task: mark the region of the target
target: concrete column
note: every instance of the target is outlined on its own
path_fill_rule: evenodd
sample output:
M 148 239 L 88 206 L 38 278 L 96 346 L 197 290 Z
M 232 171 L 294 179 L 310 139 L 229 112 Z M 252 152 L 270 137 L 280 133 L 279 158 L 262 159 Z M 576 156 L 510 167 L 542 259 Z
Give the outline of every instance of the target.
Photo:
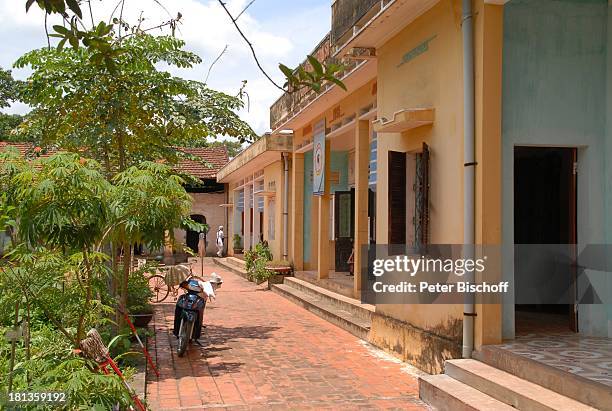
M 252 246 L 251 235 L 251 227 L 250 216 L 252 205 L 252 197 L 250 193 L 250 186 L 245 184 L 244 189 L 244 225 L 243 229 L 244 233 L 243 240 L 243 245 L 245 252 Z
M 323 279 L 328 278 L 330 267 L 330 245 L 329 234 L 330 192 L 331 152 L 329 143 L 326 139 L 325 144 L 325 149 L 324 194 L 318 196 L 317 246 L 316 248 L 318 257 L 317 260 L 317 267 L 318 279 Z
M 260 241 L 262 229 L 260 222 L 260 214 L 258 206 L 259 200 L 259 196 L 254 194 L 253 199 L 253 211 L 254 209 L 253 216 L 253 245 L 257 245 Z M 255 183 L 254 186 L 255 188 Z
M 290 233 L 290 241 L 289 258 L 292 260 L 296 270 L 300 271 L 304 269 L 303 264 L 303 228 L 304 180 L 304 153 L 293 153 L 291 180 L 291 202 L 290 215 L 292 219 L 292 229 Z
M 355 130 L 355 152 L 354 159 L 355 163 L 354 167 L 355 173 L 355 207 L 354 214 L 355 218 L 354 251 L 354 294 L 357 298 L 361 289 L 361 265 L 364 258 L 368 257 L 362 253 L 362 247 L 368 244 L 368 185 L 369 155 L 370 151 L 369 142 L 369 121 L 361 120 L 357 122 Z
M 504 6 L 477 2 L 475 25 L 475 88 L 476 108 L 475 112 L 476 154 L 476 214 L 476 243 L 490 245 L 501 244 L 502 182 L 502 138 L 501 134 L 502 130 L 502 61 L 503 39 L 503 12 Z M 497 344 L 502 342 L 502 306 L 494 304 L 477 304 L 474 334 L 474 342 L 476 350 L 486 344 Z M 489 271 L 495 267 L 488 266 Z

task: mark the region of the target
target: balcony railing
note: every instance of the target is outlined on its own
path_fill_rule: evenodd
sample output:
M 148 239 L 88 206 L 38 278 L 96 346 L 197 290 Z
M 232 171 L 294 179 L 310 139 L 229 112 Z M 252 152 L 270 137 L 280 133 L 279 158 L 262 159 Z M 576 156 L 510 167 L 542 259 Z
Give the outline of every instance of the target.
M 378 9 L 382 4 L 382 0 L 336 0 L 332 6 L 332 17 L 331 40 L 334 45 L 339 45 L 340 39 L 343 37 L 350 31 L 352 32 L 353 27 L 372 9 L 376 6 Z
M 270 127 L 273 131 L 287 119 L 291 117 L 315 99 L 318 94 L 312 90 L 307 88 L 303 88 L 289 93 L 285 93 L 270 107 Z M 334 63 L 339 64 L 343 64 L 343 71 L 336 75 L 341 78 L 346 73 L 353 69 L 358 63 L 354 60 L 344 59 L 340 60 L 332 56 L 332 45 L 330 32 L 328 33 L 318 45 L 311 54 L 320 62 L 326 64 Z M 306 71 L 311 71 L 312 68 L 306 59 L 301 65 Z M 319 94 L 324 92 L 334 84 L 326 82 L 323 86 Z

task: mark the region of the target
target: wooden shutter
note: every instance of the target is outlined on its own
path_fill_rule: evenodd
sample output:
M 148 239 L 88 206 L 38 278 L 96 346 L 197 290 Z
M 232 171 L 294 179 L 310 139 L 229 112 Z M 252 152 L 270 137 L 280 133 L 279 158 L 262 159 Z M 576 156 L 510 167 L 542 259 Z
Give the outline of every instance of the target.
M 389 218 L 388 222 L 389 226 L 389 244 L 406 244 L 406 154 L 401 152 L 388 151 L 388 165 L 389 169 L 388 176 L 388 212 Z
M 417 154 L 416 159 L 415 203 L 415 218 L 414 222 L 415 232 L 415 246 L 420 247 L 429 244 L 429 156 L 429 149 L 427 144 L 423 142 L 423 147 L 422 152 Z

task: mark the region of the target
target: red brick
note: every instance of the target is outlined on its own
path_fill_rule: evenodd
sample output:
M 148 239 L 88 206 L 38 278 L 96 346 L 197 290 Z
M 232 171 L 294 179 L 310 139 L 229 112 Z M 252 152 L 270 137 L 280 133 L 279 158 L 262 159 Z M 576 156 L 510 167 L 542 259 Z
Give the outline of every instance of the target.
M 344 409 L 427 409 L 418 399 L 418 385 L 415 378 L 401 371 L 403 364 L 374 355 L 355 337 L 279 296 L 218 267 L 205 265 L 205 273 L 216 272 L 224 278 L 224 285 L 218 292 L 217 300 L 207 306 L 205 317 L 206 328 L 200 341 L 204 346 L 190 345 L 187 357 L 179 358 L 176 354 L 176 339 L 172 334 L 174 301 L 157 304 L 153 327 L 157 336 L 149 340 L 149 349 L 156 360 L 161 374 L 160 379 L 150 381 L 147 388 L 148 400 L 152 410 L 177 410 L 183 407 L 236 410 L 243 409 Z

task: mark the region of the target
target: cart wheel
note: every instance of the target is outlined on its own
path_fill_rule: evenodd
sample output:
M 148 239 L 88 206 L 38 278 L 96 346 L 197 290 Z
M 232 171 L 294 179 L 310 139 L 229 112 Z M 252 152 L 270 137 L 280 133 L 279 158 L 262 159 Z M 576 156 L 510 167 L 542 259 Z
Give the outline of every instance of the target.
M 164 277 L 160 275 L 152 275 L 148 280 L 148 285 L 153 294 L 154 295 L 150 298 L 151 302 L 163 302 L 167 297 L 171 288 L 166 284 Z

